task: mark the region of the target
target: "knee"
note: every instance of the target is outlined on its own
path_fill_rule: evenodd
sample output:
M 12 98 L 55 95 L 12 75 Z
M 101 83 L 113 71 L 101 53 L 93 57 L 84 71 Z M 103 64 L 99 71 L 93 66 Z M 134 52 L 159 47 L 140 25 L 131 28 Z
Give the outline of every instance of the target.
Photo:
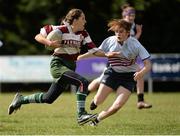
M 42 101 L 43 99 L 43 103 L 52 104 L 54 101 L 52 98 L 48 97 L 45 95 L 44 94 Z
M 85 88 L 88 88 L 89 83 L 88 80 L 84 79 L 82 81 L 84 87 L 85 85 Z
M 91 84 L 88 86 L 88 90 L 91 92 L 94 92 L 98 90 L 99 84 L 97 83 L 93 83 L 95 84 Z
M 82 79 L 84 80 L 81 80 L 79 91 L 85 94 L 88 94 L 88 87 L 89 83 L 86 79 Z

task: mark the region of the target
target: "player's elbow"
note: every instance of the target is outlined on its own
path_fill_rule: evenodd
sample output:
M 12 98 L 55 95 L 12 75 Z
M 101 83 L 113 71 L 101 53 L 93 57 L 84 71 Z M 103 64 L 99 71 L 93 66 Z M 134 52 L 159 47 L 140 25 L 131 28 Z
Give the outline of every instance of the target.
M 151 61 L 150 60 L 146 60 L 144 61 L 144 65 L 145 67 L 147 72 L 151 70 L 152 64 L 151 66 Z
M 39 34 L 38 34 L 33 38 L 37 41 L 39 40 Z

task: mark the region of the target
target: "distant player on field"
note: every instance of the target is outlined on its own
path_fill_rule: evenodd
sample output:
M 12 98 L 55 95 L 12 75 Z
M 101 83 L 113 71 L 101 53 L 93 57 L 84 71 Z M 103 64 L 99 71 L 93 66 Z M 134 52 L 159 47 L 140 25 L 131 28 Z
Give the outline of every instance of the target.
M 124 19 L 129 22 L 132 23 L 130 34 L 131 36 L 137 38 L 135 39 L 139 39 L 142 33 L 142 25 L 135 24 L 136 11 L 135 11 L 134 7 L 133 7 L 128 4 L 126 4 L 122 6 L 122 15 L 123 19 Z M 145 102 L 144 99 L 144 78 L 142 78 L 137 80 L 137 85 L 136 85 L 138 101 L 137 106 L 139 109 L 146 108 L 151 108 L 152 106 L 152 105 Z M 144 64 L 141 58 L 138 56 L 136 60 L 136 64 L 137 63 L 139 67 L 138 71 L 144 67 Z

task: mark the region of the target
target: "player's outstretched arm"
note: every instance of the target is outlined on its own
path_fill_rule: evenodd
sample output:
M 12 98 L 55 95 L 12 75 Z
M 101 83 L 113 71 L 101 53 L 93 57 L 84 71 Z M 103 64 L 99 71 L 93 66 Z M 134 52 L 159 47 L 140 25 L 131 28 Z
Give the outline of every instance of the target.
M 78 56 L 77 60 L 85 59 L 86 58 L 99 57 L 106 57 L 105 53 L 101 50 L 97 48 L 94 50 L 96 51 L 92 50 L 91 50 L 84 54 Z
M 151 63 L 149 59 L 147 59 L 143 61 L 144 65 L 144 67 L 139 71 L 134 74 L 134 80 L 137 81 L 139 79 L 143 78 L 143 76 L 151 70 Z

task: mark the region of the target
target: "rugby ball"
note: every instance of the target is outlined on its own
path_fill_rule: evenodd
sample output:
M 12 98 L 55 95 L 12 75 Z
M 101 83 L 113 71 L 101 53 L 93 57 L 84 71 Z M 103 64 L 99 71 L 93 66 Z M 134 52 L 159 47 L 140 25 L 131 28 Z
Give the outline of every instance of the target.
M 51 41 L 58 40 L 60 44 L 62 41 L 62 32 L 58 29 L 56 29 L 52 31 L 47 35 L 46 39 L 47 39 Z M 50 47 L 47 45 L 44 46 L 49 50 L 54 50 L 54 48 L 52 47 Z

